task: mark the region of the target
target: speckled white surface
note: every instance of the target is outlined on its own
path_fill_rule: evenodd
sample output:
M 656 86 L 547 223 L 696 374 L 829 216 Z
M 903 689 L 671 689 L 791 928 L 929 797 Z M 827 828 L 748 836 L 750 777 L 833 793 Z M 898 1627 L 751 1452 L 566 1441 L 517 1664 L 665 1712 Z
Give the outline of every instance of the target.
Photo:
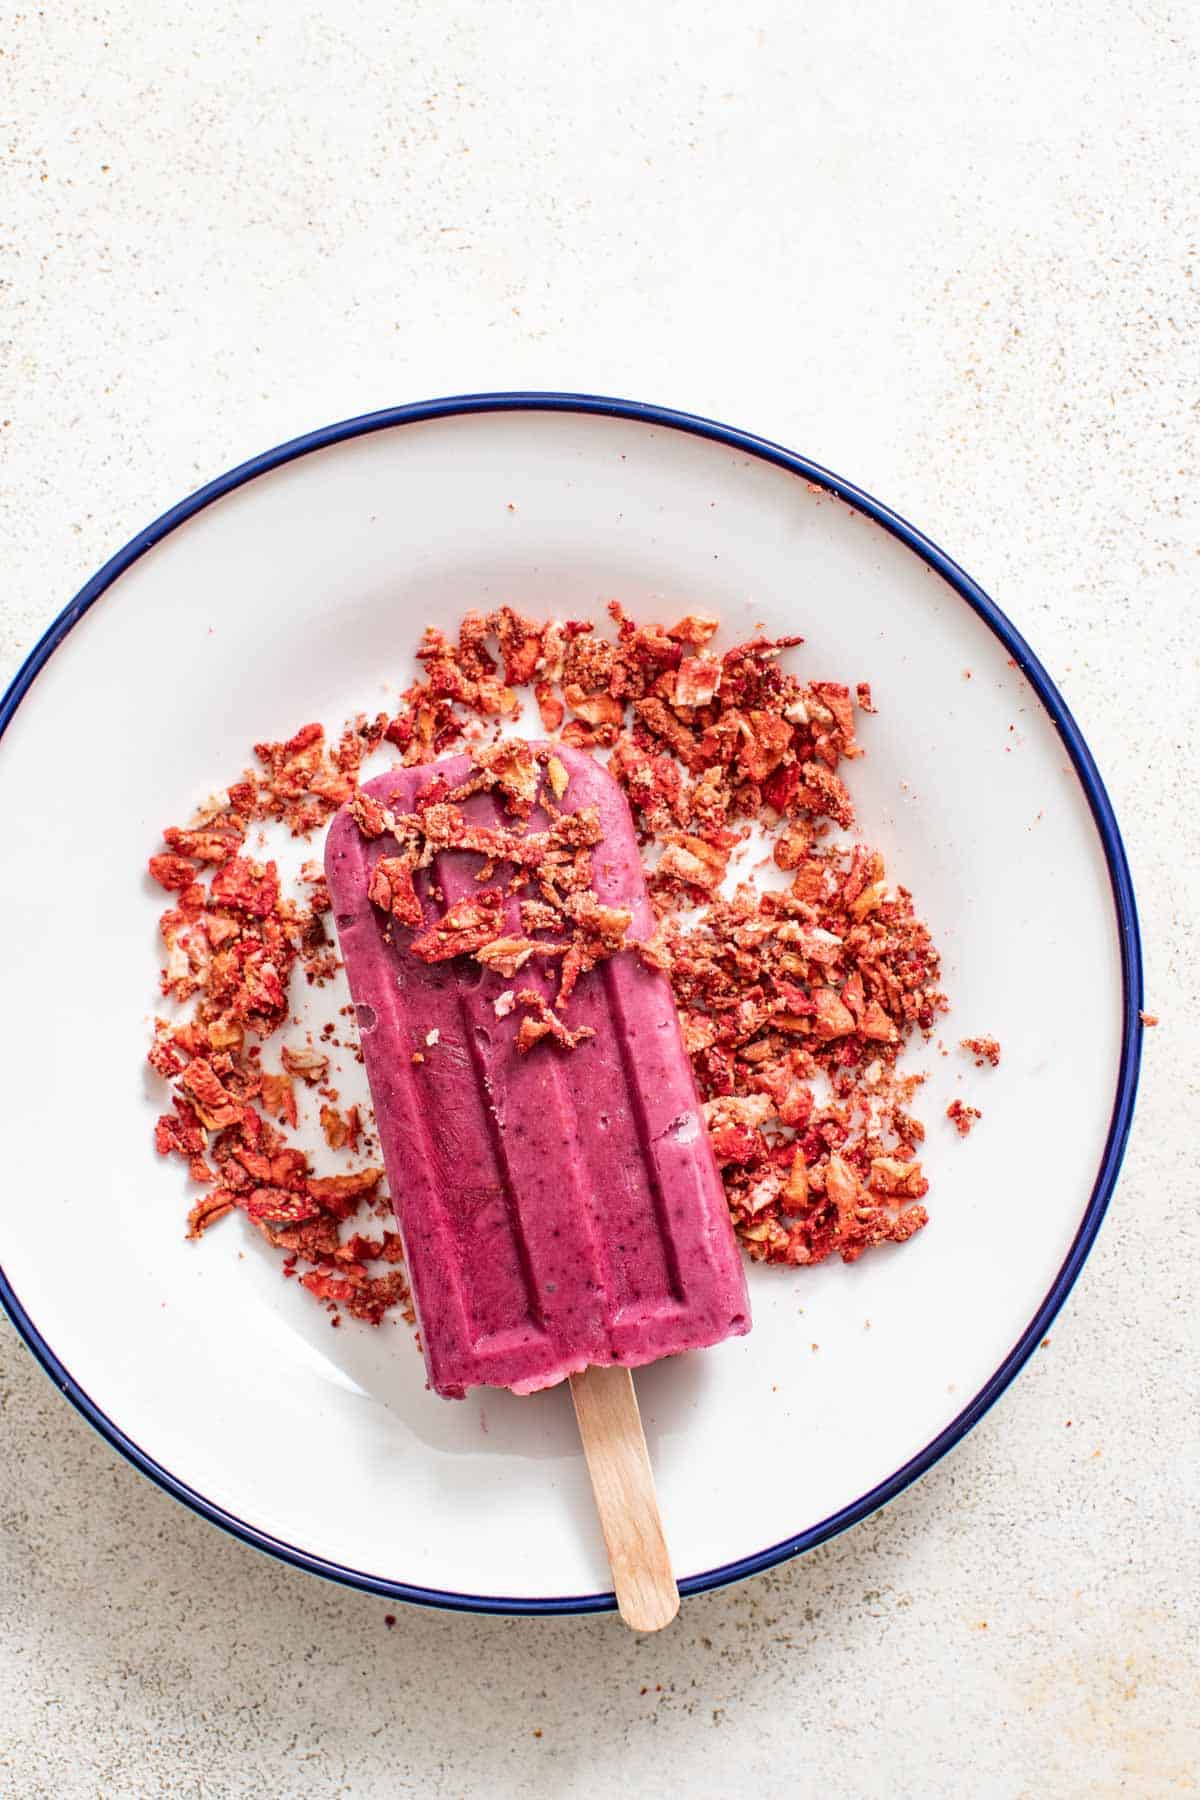
M 0 36 L 5 125 L 3 276 L 4 591 L 0 601 L 0 675 L 111 550 L 181 494 L 244 456 L 318 423 L 401 399 L 488 386 L 582 387 L 677 403 L 776 436 L 850 476 L 917 521 L 978 577 L 1033 640 L 1088 734 L 1122 821 L 1139 887 L 1153 1010 L 1138 1120 L 1110 1220 L 1050 1343 L 964 1446 L 881 1516 L 779 1573 L 692 1602 L 661 1639 L 632 1642 L 614 1620 L 491 1621 L 397 1609 L 277 1567 L 186 1513 L 124 1465 L 54 1392 L 8 1325 L 0 1326 L 0 1790 L 17 1796 L 796 1795 L 1024 1800 L 1192 1792 L 1195 1778 L 1197 1532 L 1195 1095 L 1196 700 L 1196 11 L 1159 0 L 828 8 L 532 4 L 214 4 L 60 8 L 8 14 Z

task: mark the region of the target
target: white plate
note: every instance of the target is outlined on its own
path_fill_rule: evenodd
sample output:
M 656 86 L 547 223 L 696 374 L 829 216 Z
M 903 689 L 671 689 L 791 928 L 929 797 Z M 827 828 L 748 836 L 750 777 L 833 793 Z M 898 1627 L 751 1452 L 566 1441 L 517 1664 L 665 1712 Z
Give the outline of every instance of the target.
M 186 1244 L 179 1165 L 155 1158 L 150 1133 L 164 1096 L 143 1062 L 154 995 L 160 896 L 140 874 L 158 831 L 245 764 L 250 743 L 317 717 L 332 725 L 406 681 L 419 628 L 504 600 L 541 614 L 597 614 L 614 595 L 639 617 L 715 609 L 729 639 L 755 625 L 807 636 L 795 665 L 817 677 L 872 681 L 881 712 L 861 730 L 868 754 L 850 773 L 861 826 L 935 930 L 954 1007 L 943 1040 L 990 1032 L 1004 1045 L 1000 1071 L 977 1071 L 959 1054 L 923 1053 L 931 1225 L 907 1246 L 806 1272 L 753 1269 L 751 1336 L 641 1373 L 638 1385 L 678 1575 L 692 1589 L 741 1576 L 821 1540 L 897 1492 L 962 1434 L 1016 1371 L 1061 1302 L 1096 1232 L 1120 1162 L 1136 1084 L 1140 974 L 1132 893 L 1116 827 L 1087 749 L 1029 647 L 961 571 L 894 515 L 799 457 L 710 423 L 624 403 L 528 394 L 431 403 L 333 427 L 236 470 L 153 525 L 92 581 L 39 645 L 0 710 L 0 809 L 4 822 L 0 923 L 8 953 L 3 1084 L 8 1120 L 0 1241 L 4 1304 L 47 1369 L 107 1438 L 168 1489 L 243 1538 L 321 1573 L 402 1597 L 504 1611 L 585 1610 L 612 1600 L 567 1396 L 489 1394 L 455 1405 L 430 1395 L 406 1328 L 330 1327 L 238 1216 Z M 957 1093 L 983 1107 L 983 1121 L 964 1143 L 941 1115 Z

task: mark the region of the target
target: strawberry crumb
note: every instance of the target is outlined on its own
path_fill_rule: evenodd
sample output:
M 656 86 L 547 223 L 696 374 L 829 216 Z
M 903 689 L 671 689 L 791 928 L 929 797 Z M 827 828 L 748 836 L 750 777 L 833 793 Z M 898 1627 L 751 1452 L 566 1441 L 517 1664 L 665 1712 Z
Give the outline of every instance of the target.
M 1000 1064 L 1000 1043 L 993 1037 L 981 1036 L 960 1040 L 960 1048 L 973 1056 L 977 1069 L 986 1065 L 995 1068 Z
M 956 1099 L 947 1108 L 946 1116 L 952 1123 L 960 1136 L 967 1137 L 982 1116 L 981 1111 Z

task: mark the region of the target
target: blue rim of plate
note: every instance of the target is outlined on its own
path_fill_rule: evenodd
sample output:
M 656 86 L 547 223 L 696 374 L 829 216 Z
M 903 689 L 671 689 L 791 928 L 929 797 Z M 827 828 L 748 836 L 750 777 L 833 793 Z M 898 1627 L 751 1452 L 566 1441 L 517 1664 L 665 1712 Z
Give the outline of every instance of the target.
M 992 630 L 1024 674 L 1056 726 L 1085 793 L 1105 854 L 1117 916 L 1122 970 L 1123 1034 L 1116 1093 L 1100 1168 L 1077 1234 L 1046 1297 L 1023 1334 L 985 1385 L 945 1429 L 889 1478 L 816 1525 L 761 1551 L 679 1581 L 684 1597 L 739 1581 L 815 1547 L 867 1517 L 931 1468 L 978 1422 L 1025 1364 L 1069 1294 L 1097 1235 L 1120 1171 L 1133 1115 L 1141 1060 L 1143 985 L 1141 945 L 1132 879 L 1115 815 L 1091 753 L 1059 691 L 1030 647 L 997 605 L 953 560 L 901 516 L 833 472 L 777 444 L 716 421 L 653 404 L 574 393 L 519 391 L 452 396 L 392 407 L 322 427 L 241 463 L 168 510 L 112 557 L 60 613 L 27 657 L 0 702 L 0 736 L 49 658 L 80 619 L 145 552 L 208 505 L 254 479 L 313 451 L 393 427 L 467 414 L 544 411 L 606 416 L 691 434 L 751 455 L 818 484 L 889 531 L 943 578 Z M 613 1593 L 535 1599 L 469 1595 L 391 1581 L 327 1561 L 264 1533 L 217 1506 L 171 1474 L 120 1430 L 64 1367 L 36 1328 L 0 1267 L 0 1303 L 49 1377 L 99 1433 L 145 1475 L 192 1510 L 246 1543 L 306 1571 L 384 1597 L 446 1609 L 509 1615 L 561 1615 L 612 1610 Z

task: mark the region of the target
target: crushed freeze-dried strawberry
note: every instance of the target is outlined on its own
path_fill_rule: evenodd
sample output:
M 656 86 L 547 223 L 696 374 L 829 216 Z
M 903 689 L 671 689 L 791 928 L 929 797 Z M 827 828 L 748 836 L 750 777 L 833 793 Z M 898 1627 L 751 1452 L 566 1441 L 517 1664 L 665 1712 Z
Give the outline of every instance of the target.
M 378 1170 L 318 1176 L 304 1151 L 296 1082 L 321 1089 L 320 1126 L 330 1150 L 353 1152 L 364 1122 L 334 1104 L 325 1046 L 284 1045 L 280 1074 L 263 1067 L 258 1044 L 285 1026 L 294 968 L 320 988 L 340 967 L 326 920 L 330 897 L 318 863 L 304 865 L 294 900 L 283 896 L 276 867 L 244 854 L 250 831 L 272 820 L 305 839 L 346 803 L 366 838 L 396 837 L 397 854 L 376 859 L 370 900 L 415 933 L 414 952 L 434 962 L 465 954 L 510 981 L 533 959 L 561 960 L 557 1004 L 527 988 L 498 995 L 496 1017 L 522 1009 L 515 1044 L 523 1054 L 544 1038 L 568 1050 L 590 1034 L 570 1027 L 571 990 L 584 972 L 625 947 L 627 919 L 595 901 L 590 856 L 601 835 L 595 809 L 559 814 L 569 778 L 560 758 L 498 733 L 529 689 L 547 736 L 606 751 L 644 837 L 657 930 L 636 952 L 671 979 L 737 1232 L 753 1258 L 797 1266 L 905 1239 L 924 1226 L 926 1181 L 914 1153 L 925 1131 L 910 1109 L 921 1077 L 898 1074 L 897 1060 L 913 1033 L 929 1034 L 942 1007 L 937 953 L 906 889 L 889 885 L 880 858 L 829 836 L 853 827 L 854 809 L 839 766 L 860 756 L 855 716 L 876 711 L 870 685 L 801 679 L 784 665 L 800 637 L 757 638 L 716 651 L 716 618 L 692 611 L 665 627 L 637 622 L 611 603 L 615 639 L 586 620 L 531 620 L 510 606 L 464 615 L 454 636 L 430 627 L 416 652 L 421 671 L 392 714 L 358 714 L 332 739 L 318 722 L 254 747 L 258 763 L 165 833 L 149 872 L 174 898 L 162 920 L 163 990 L 183 1011 L 156 1024 L 148 1061 L 175 1091 L 155 1130 L 156 1144 L 206 1187 L 189 1212 L 190 1237 L 237 1209 L 288 1259 L 284 1266 L 333 1311 L 376 1321 L 391 1307 L 412 1318 L 402 1271 L 372 1277 L 370 1261 L 399 1261 L 399 1238 L 338 1229 L 357 1211 L 387 1211 Z M 406 765 L 426 763 L 467 742 L 475 771 L 459 791 L 432 781 L 409 818 L 397 819 L 357 787 L 365 758 L 384 745 Z M 425 930 L 414 877 L 447 849 L 481 857 L 480 888 Z M 786 891 L 725 890 L 748 823 L 763 826 L 775 867 L 791 877 Z M 519 829 L 468 823 L 457 801 L 493 789 Z M 995 1039 L 962 1040 L 979 1065 L 999 1062 Z M 504 892 L 519 896 L 520 934 L 504 922 Z M 550 824 L 527 829 L 539 799 Z M 978 1113 L 957 1103 L 969 1129 Z
M 666 637 L 682 643 L 699 647 L 705 645 L 715 634 L 719 627 L 719 619 L 712 615 L 696 614 L 687 614 L 666 629 Z
M 380 857 L 373 866 L 368 888 L 368 898 L 376 906 L 395 917 L 403 924 L 414 929 L 420 926 L 422 919 L 421 904 L 414 887 L 414 866 L 404 857 Z
M 373 1194 L 383 1177 L 384 1171 L 380 1168 L 366 1168 L 351 1174 L 314 1178 L 310 1177 L 306 1184 L 308 1195 L 317 1201 L 323 1210 L 340 1219 L 348 1218 L 363 1198 Z
M 696 708 L 706 706 L 712 701 L 720 684 L 722 670 L 720 659 L 710 656 L 695 656 L 682 662 L 676 674 L 673 704 L 677 707 Z
M 523 617 L 507 605 L 489 615 L 488 624 L 498 640 L 503 660 L 505 682 L 514 687 L 527 684 L 532 680 L 541 652 L 541 626 Z
M 995 1038 L 986 1036 L 961 1039 L 960 1047 L 974 1057 L 976 1067 L 989 1066 L 993 1068 L 999 1066 L 1001 1052 L 999 1043 Z
M 209 896 L 213 904 L 246 912 L 258 918 L 266 918 L 275 911 L 279 900 L 278 872 L 275 862 L 269 862 L 263 867 L 248 859 L 235 857 L 221 867 L 213 877 Z
M 405 1261 L 402 1243 L 398 1233 L 386 1230 L 380 1237 L 369 1237 L 356 1233 L 339 1245 L 335 1259 L 344 1262 L 362 1262 L 381 1260 L 395 1264 Z
M 202 1195 L 189 1210 L 187 1238 L 198 1239 L 212 1225 L 235 1210 L 235 1201 L 227 1190 L 218 1188 L 213 1193 Z
M 495 938 L 474 951 L 474 959 L 507 979 L 512 979 L 533 955 L 553 956 L 564 955 L 567 945 L 544 943 L 521 935 Z
M 516 1048 L 519 1053 L 526 1053 L 547 1036 L 563 1049 L 574 1050 L 579 1044 L 595 1035 L 594 1030 L 586 1025 L 571 1030 L 550 1006 L 543 994 L 527 989 L 516 992 L 516 1003 L 527 1009 L 527 1016 L 521 1021 L 516 1037 Z
M 277 1226 L 303 1224 L 319 1216 L 320 1208 L 314 1199 L 288 1189 L 265 1187 L 260 1187 L 238 1195 L 237 1202 L 254 1222 L 261 1222 Z
M 285 1045 L 280 1048 L 281 1060 L 288 1075 L 301 1079 L 309 1086 L 316 1086 L 327 1077 L 329 1066 L 329 1057 L 310 1045 Z
M 155 1129 L 155 1147 L 160 1155 L 179 1154 L 187 1160 L 202 1156 L 208 1145 L 207 1134 L 196 1111 L 177 1095 L 173 1101 L 175 1112 L 159 1117 Z
M 960 1136 L 967 1137 L 982 1115 L 980 1110 L 964 1103 L 961 1099 L 954 1099 L 947 1108 L 946 1116 L 952 1123 Z
M 190 887 L 196 879 L 196 870 L 192 862 L 181 855 L 168 853 L 159 853 L 149 857 L 148 868 L 151 877 L 167 891 L 181 891 Z
M 209 1130 L 218 1130 L 241 1120 L 243 1108 L 237 1097 L 223 1085 L 211 1062 L 206 1057 L 195 1057 L 184 1069 L 178 1079 L 178 1085 L 191 1102 L 195 1114 Z
M 172 851 L 207 864 L 221 864 L 238 854 L 245 837 L 245 825 L 239 817 L 232 815 L 224 824 L 215 818 L 211 822 L 186 828 L 167 827 L 163 832 L 164 840 Z
M 501 929 L 503 896 L 499 889 L 487 889 L 476 895 L 466 895 L 450 907 L 434 925 L 413 940 L 410 946 L 411 953 L 422 961 L 434 963 L 477 952 L 496 939 Z
M 260 1099 L 263 1110 L 286 1123 L 294 1129 L 298 1122 L 298 1116 L 294 1084 L 291 1075 L 262 1072 Z
M 354 793 L 348 804 L 348 811 L 363 836 L 372 839 L 381 835 L 388 827 L 388 819 L 384 809 L 373 797 L 359 790 Z
M 521 819 L 529 819 L 536 802 L 541 774 L 538 758 L 529 744 L 523 739 L 509 739 L 492 746 L 477 748 L 472 756 L 476 771 L 471 779 L 446 797 L 454 803 L 472 793 L 494 789 L 500 794 L 508 812 Z
M 326 1142 L 330 1148 L 336 1150 L 349 1148 L 352 1152 L 356 1151 L 361 1128 L 360 1114 L 357 1106 L 350 1106 L 344 1114 L 331 1104 L 320 1108 L 320 1121 Z

